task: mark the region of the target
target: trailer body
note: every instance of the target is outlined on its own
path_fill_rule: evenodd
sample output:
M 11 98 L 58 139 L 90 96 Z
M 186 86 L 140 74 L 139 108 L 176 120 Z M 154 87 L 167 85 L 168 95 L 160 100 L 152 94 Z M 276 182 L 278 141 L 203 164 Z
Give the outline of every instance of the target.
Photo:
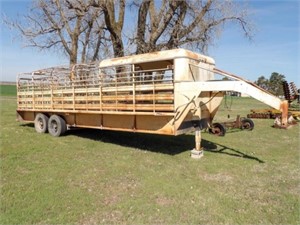
M 210 126 L 224 95 L 225 91 L 234 91 L 243 92 L 283 112 L 283 126 L 285 122 L 285 103 L 251 83 L 231 74 L 222 71 L 215 68 L 215 63 L 212 58 L 183 49 L 176 49 L 164 51 L 104 60 L 98 64 L 80 65 L 75 65 L 71 69 L 62 67 L 51 68 L 34 72 L 29 74 L 22 74 L 18 76 L 17 85 L 17 116 L 19 121 L 38 122 L 36 117 L 43 115 L 46 121 L 54 115 L 60 116 L 68 128 L 77 127 L 124 131 L 173 135 L 178 135 L 200 129 L 206 128 Z M 234 80 L 228 81 L 215 81 L 215 73 L 227 76 Z

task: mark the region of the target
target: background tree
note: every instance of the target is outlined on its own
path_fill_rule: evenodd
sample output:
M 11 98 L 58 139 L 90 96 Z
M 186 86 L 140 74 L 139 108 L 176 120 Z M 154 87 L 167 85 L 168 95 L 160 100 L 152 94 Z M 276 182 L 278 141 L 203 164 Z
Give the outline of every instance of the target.
M 245 37 L 251 38 L 252 34 L 246 7 L 240 2 L 217 0 L 163 0 L 159 1 L 151 0 L 42 0 L 36 0 L 27 15 L 22 20 L 6 23 L 18 30 L 26 41 L 26 46 L 35 47 L 46 50 L 51 49 L 62 50 L 70 58 L 70 64 L 92 60 L 100 58 L 103 51 L 107 55 L 112 52 L 111 58 L 130 54 L 151 52 L 182 47 L 207 53 L 207 47 L 215 42 L 227 24 L 232 23 L 240 28 Z M 136 17 L 136 20 L 131 19 Z
M 253 82 L 262 88 L 266 90 L 269 90 L 269 80 L 263 76 L 261 76 L 256 80 L 258 81 Z
M 285 79 L 285 76 L 276 72 L 273 72 L 270 77 L 269 80 L 269 91 L 275 95 L 279 96 L 283 96 L 284 95 L 283 88 L 282 84 Z
M 285 81 L 285 76 L 276 72 L 273 72 L 270 76 L 270 78 L 268 79 L 263 76 L 260 76 L 257 81 L 253 82 L 255 83 L 259 86 L 277 96 L 283 96 L 284 94 L 282 83 Z

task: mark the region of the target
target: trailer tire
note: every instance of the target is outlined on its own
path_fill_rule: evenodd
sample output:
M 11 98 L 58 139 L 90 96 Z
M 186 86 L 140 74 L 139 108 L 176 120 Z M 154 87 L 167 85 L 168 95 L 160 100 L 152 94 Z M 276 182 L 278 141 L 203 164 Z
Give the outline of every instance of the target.
M 213 125 L 212 123 L 212 128 L 209 128 L 209 133 L 210 133 L 217 136 L 225 136 L 226 130 L 225 126 L 223 124 L 219 123 L 214 123 Z
M 65 120 L 61 117 L 57 115 L 53 115 L 49 118 L 48 125 L 48 130 L 51 135 L 55 137 L 57 137 L 63 135 L 66 131 L 67 129 Z
M 37 133 L 46 133 L 48 130 L 48 122 L 49 118 L 45 114 L 39 113 L 35 116 L 34 125 L 35 129 Z
M 241 129 L 249 130 L 250 131 L 254 129 L 254 123 L 251 119 L 247 118 L 243 119 L 241 122 L 242 124 Z

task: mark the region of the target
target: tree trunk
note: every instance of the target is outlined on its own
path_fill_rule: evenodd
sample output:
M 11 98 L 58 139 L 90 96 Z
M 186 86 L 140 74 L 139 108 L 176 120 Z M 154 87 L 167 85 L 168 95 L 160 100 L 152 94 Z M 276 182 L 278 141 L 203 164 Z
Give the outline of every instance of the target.
M 115 11 L 116 4 L 115 6 L 114 1 L 106 1 L 103 6 L 104 18 L 105 18 L 106 26 L 110 34 L 113 47 L 114 55 L 116 57 L 120 57 L 124 56 L 124 48 L 122 36 L 122 32 L 123 28 L 125 11 L 125 0 L 120 0 L 118 1 L 119 7 L 118 19 L 116 19 L 115 14 L 116 9 Z

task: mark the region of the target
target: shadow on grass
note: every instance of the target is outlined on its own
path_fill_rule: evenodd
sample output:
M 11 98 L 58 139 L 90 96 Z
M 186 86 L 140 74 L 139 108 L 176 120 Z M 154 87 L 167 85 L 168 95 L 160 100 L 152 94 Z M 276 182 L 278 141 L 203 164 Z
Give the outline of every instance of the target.
M 179 154 L 186 151 L 192 150 L 194 147 L 194 137 L 190 135 L 172 136 L 149 134 L 135 133 L 127 132 L 113 131 L 90 129 L 81 129 L 77 130 L 72 130 L 67 133 L 69 133 L 76 136 L 106 143 L 110 143 L 126 147 L 129 147 L 148 151 L 166 154 L 173 155 Z
M 148 151 L 172 155 L 180 154 L 180 153 L 192 150 L 195 146 L 194 136 L 192 135 L 168 136 L 151 134 L 133 133 L 128 132 L 108 131 L 101 131 L 93 129 L 81 129 L 69 131 L 70 134 L 80 137 L 103 142 L 116 144 L 122 146 L 134 148 Z M 224 154 L 229 156 L 238 157 L 246 159 L 254 160 L 260 163 L 265 163 L 261 160 L 259 158 L 248 155 L 236 149 L 231 148 L 220 144 L 202 139 L 201 145 L 205 150 L 212 153 Z
M 209 141 L 202 139 L 202 143 L 201 143 L 205 150 L 206 151 L 213 153 L 229 155 L 230 156 L 238 157 L 248 159 L 254 160 L 260 163 L 265 163 L 264 161 L 256 157 L 248 155 L 240 151 L 217 143 L 213 143 Z
M 30 127 L 34 128 L 34 123 L 24 123 L 19 125 L 22 127 Z

